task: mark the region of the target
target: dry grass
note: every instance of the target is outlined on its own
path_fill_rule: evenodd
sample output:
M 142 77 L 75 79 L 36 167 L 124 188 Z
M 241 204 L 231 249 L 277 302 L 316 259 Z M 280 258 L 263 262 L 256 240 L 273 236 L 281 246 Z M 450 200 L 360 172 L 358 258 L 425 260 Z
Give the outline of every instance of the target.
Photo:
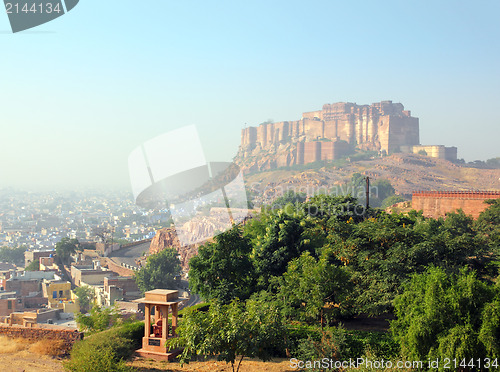
M 32 352 L 42 355 L 46 355 L 54 357 L 58 357 L 65 354 L 65 345 L 63 340 L 44 339 L 36 342 L 31 345 L 29 349 Z
M 45 355 L 53 357 L 58 357 L 64 355 L 65 352 L 64 347 L 64 341 L 60 340 L 44 339 L 36 342 L 29 340 L 21 338 L 11 339 L 5 336 L 0 336 L 0 354 L 11 354 L 25 350 L 29 350 L 29 352 L 34 353 L 41 355 Z
M 0 354 L 8 354 L 17 352 L 26 349 L 28 345 L 27 344 L 26 340 L 22 339 L 11 339 L 5 336 L 0 336 Z
M 64 369 L 60 360 L 54 359 L 52 353 L 57 353 L 57 349 L 59 340 L 44 340 L 36 342 L 20 338 L 12 339 L 4 336 L 0 336 L 0 371 L 27 372 L 63 372 Z

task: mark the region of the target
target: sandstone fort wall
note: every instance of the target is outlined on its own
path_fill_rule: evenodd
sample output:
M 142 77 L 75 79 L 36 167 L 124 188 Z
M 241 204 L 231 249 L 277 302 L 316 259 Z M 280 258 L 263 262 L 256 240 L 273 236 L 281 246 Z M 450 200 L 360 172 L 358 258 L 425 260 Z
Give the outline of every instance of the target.
M 429 191 L 419 191 L 412 194 L 412 208 L 418 211 L 422 209 L 424 216 L 429 217 L 436 218 L 445 216 L 447 212 L 452 212 L 458 209 L 462 209 L 466 215 L 471 215 L 476 220 L 480 213 L 486 209 L 489 205 L 485 203 L 485 200 L 492 199 L 496 199 L 500 198 L 500 192 L 496 191 L 474 192 L 451 192 Z

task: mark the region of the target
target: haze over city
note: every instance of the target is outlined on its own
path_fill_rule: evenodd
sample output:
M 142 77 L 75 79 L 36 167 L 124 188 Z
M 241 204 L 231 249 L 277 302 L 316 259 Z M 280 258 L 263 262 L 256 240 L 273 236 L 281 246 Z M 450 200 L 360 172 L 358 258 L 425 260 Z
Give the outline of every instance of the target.
M 2 110 L 0 146 L 0 187 L 46 188 L 63 187 L 129 187 L 127 157 L 132 150 L 148 139 L 184 125 L 197 124 L 208 159 L 229 161 L 239 149 L 241 129 L 272 119 L 276 121 L 298 119 L 303 112 L 318 110 L 324 103 L 351 102 L 366 104 L 387 100 L 403 103 L 420 121 L 420 142 L 459 147 L 458 157 L 470 161 L 498 157 L 498 153 L 500 52 L 496 46 L 500 35 L 500 26 L 497 19 L 500 5 L 497 1 L 483 1 L 480 6 L 465 1 L 376 2 L 286 1 L 262 2 L 206 1 L 174 2 L 153 0 L 146 3 L 113 0 L 99 3 L 83 2 L 71 13 L 31 31 L 11 35 L 6 14 L 0 17 L 0 43 L 3 49 L 0 106 Z

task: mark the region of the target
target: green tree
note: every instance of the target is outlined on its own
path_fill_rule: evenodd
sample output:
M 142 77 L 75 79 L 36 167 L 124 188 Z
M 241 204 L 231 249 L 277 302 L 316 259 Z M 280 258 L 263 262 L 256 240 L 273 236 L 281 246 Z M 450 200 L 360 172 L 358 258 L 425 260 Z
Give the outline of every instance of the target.
M 375 207 L 380 207 L 385 199 L 389 198 L 395 194 L 395 188 L 391 185 L 390 181 L 383 179 L 379 179 L 371 183 L 370 190 L 371 196 L 370 200 L 370 204 Z
M 143 292 L 159 288 L 162 289 L 166 289 L 175 287 L 175 276 L 179 274 L 181 270 L 180 261 L 178 257 L 178 252 L 173 248 L 167 248 L 157 253 L 148 257 L 146 265 L 139 270 L 135 275 L 135 280 L 140 290 Z
M 271 359 L 273 350 L 284 350 L 285 327 L 278 308 L 274 304 L 259 303 L 249 299 L 245 304 L 235 300 L 225 306 L 212 300 L 208 312 L 188 311 L 184 316 L 176 331 L 179 337 L 170 340 L 169 345 L 176 347 L 182 347 L 183 351 L 180 357 L 181 363 L 188 362 L 193 356 L 215 356 L 220 360 L 231 364 L 233 371 L 238 371 L 244 356 L 258 358 L 265 361 Z
M 497 296 L 493 301 L 485 305 L 482 315 L 482 321 L 481 328 L 479 331 L 479 341 L 484 345 L 487 355 L 491 356 L 491 358 L 500 358 L 500 296 L 498 295 L 500 291 L 497 287 Z
M 88 286 L 84 285 L 86 286 L 80 286 L 75 289 L 75 293 L 78 299 L 78 301 L 80 308 L 81 313 L 85 313 L 89 311 L 94 301 L 95 295 L 95 293 L 92 287 Z
M 346 196 L 316 195 L 302 205 L 303 210 L 307 217 L 314 218 L 314 224 L 320 224 L 325 231 L 327 228 L 324 222 L 329 221 L 348 221 L 356 223 L 362 221 L 370 215 L 370 211 L 365 211 L 365 206 L 359 204 L 357 198 L 350 195 Z
M 76 322 L 80 330 L 87 331 L 93 333 L 102 331 L 107 329 L 116 322 L 116 321 L 120 316 L 118 312 L 113 308 L 107 308 L 101 307 L 96 304 L 94 304 L 91 309 L 89 314 L 76 313 Z
M 280 197 L 273 201 L 272 205 L 271 206 L 272 209 L 276 209 L 285 207 L 288 204 L 292 204 L 303 203 L 306 199 L 307 195 L 306 194 L 302 192 L 300 193 L 296 193 L 292 190 L 288 190 Z
M 500 199 L 490 199 L 485 202 L 490 206 L 482 212 L 475 223 L 475 228 L 482 234 L 485 239 L 485 243 L 489 245 L 496 253 L 500 253 Z
M 25 269 L 25 271 L 39 271 L 40 269 L 40 264 L 39 260 L 33 260 Z
M 486 160 L 486 163 L 489 167 L 494 168 L 500 168 L 500 157 L 495 157 L 497 158 L 493 158 Z
M 81 248 L 77 239 L 62 238 L 62 240 L 56 244 L 55 248 L 57 256 L 63 264 L 69 264 L 70 258 L 73 254 L 82 249 Z
M 24 254 L 27 248 L 22 246 L 20 247 L 15 248 L 7 247 L 0 247 L 0 262 L 5 262 L 15 264 L 22 264 L 24 261 Z
M 253 257 L 254 264 L 258 281 L 257 285 L 259 289 L 268 289 L 271 278 L 280 276 L 286 271 L 288 263 L 293 259 L 299 257 L 303 252 L 308 251 L 315 254 L 315 245 L 306 232 L 307 222 L 296 213 L 292 213 L 286 208 L 269 215 L 266 221 L 265 232 L 256 239 L 254 248 Z
M 207 243 L 199 248 L 198 255 L 192 258 L 189 263 L 190 268 L 189 275 L 189 281 L 191 290 L 195 293 L 199 294 L 206 300 L 217 299 L 224 303 L 228 303 L 233 299 L 238 298 L 243 300 L 248 298 L 252 292 L 254 285 L 254 271 L 252 263 L 250 259 L 251 247 L 249 238 L 243 235 L 241 227 L 233 227 L 233 228 L 215 237 L 213 243 Z
M 413 360 L 426 360 L 430 358 L 471 359 L 491 357 L 498 354 L 498 342 L 491 337 L 498 335 L 498 316 L 494 313 L 497 303 L 488 306 L 498 294 L 498 289 L 477 279 L 474 272 L 469 272 L 465 269 L 461 270 L 459 274 L 448 274 L 441 268 L 432 267 L 424 273 L 414 275 L 404 287 L 404 292 L 395 299 L 395 314 L 397 319 L 390 323 L 394 337 L 400 344 L 403 355 Z M 486 318 L 491 322 L 486 324 Z
M 345 264 L 354 285 L 355 312 L 365 312 L 373 315 L 392 310 L 394 297 L 400 292 L 401 284 L 413 273 L 422 273 L 430 263 L 443 268 L 448 272 L 455 273 L 463 266 L 472 264 L 485 254 L 485 250 L 473 227 L 473 219 L 461 212 L 448 214 L 446 219 L 426 219 L 416 212 L 407 215 L 382 213 L 375 217 L 356 223 L 344 223 L 330 220 L 328 238 L 329 244 L 337 258 Z
M 318 260 L 311 256 L 309 252 L 305 252 L 298 258 L 291 261 L 288 265 L 287 272 L 277 279 L 279 289 L 277 294 L 277 298 L 283 306 L 284 313 L 293 319 L 308 320 L 317 320 L 319 317 L 321 326 L 323 327 L 324 321 L 325 307 L 337 310 L 335 314 L 330 314 L 336 317 L 340 316 L 340 307 L 344 305 L 346 294 L 349 293 L 349 276 L 343 268 L 331 263 L 326 252 Z

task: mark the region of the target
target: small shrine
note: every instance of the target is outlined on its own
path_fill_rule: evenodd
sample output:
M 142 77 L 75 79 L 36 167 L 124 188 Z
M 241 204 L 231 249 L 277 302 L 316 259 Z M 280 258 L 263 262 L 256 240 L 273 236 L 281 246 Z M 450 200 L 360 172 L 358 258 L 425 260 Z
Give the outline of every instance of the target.
M 177 356 L 182 350 L 171 350 L 165 345 L 168 338 L 176 337 L 176 331 L 178 319 L 178 306 L 185 298 L 179 298 L 177 290 L 156 289 L 151 291 L 145 292 L 145 297 L 132 302 L 145 303 L 145 333 L 143 339 L 142 348 L 136 351 L 140 356 L 156 359 L 167 360 L 171 360 Z M 154 323 L 151 325 L 151 316 L 154 311 Z M 169 311 L 171 314 L 171 321 L 169 324 Z

